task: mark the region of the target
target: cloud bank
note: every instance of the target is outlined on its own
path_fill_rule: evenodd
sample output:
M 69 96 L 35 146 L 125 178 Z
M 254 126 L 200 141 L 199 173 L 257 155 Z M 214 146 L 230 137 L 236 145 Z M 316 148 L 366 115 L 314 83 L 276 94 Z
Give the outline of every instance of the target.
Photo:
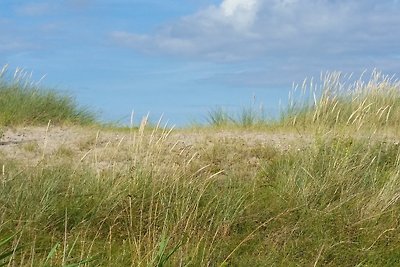
M 375 57 L 384 56 L 388 57 L 398 55 L 398 48 L 400 44 L 400 4 L 395 0 L 381 1 L 367 0 L 363 1 L 355 0 L 312 0 L 308 1 L 294 0 L 225 0 L 218 5 L 211 5 L 195 13 L 162 25 L 152 33 L 140 34 L 126 30 L 116 30 L 111 33 L 111 37 L 117 44 L 129 47 L 141 52 L 194 58 L 202 60 L 227 61 L 245 60 L 262 58 L 267 60 L 273 58 L 301 58 L 306 56 L 323 58 L 335 60 L 340 56 L 355 57 L 360 55 Z

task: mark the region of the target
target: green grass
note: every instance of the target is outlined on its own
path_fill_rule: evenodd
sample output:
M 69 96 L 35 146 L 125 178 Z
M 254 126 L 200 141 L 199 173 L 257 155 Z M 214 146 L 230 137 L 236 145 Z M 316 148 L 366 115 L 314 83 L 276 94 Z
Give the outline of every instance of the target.
M 264 111 L 262 107 L 252 107 L 242 108 L 241 111 L 236 114 L 232 114 L 221 107 L 216 108 L 208 112 L 206 120 L 209 126 L 216 128 L 240 128 L 244 129 L 255 128 L 264 128 L 269 126 L 272 124 L 272 120 L 268 118 Z
M 0 126 L 31 125 L 46 125 L 50 120 L 55 124 L 59 124 L 63 123 L 70 124 L 87 124 L 92 123 L 96 120 L 94 114 L 86 109 L 78 106 L 72 97 L 58 93 L 53 90 L 47 90 L 40 88 L 35 84 L 28 81 L 22 74 L 12 77 L 7 77 L 4 68 L 0 78 Z
M 399 264 L 398 243 L 400 237 L 396 219 L 400 211 L 398 203 L 398 187 L 400 182 L 398 178 L 398 164 L 399 149 L 398 144 L 371 144 L 364 140 L 345 139 L 341 138 L 328 141 L 323 141 L 314 147 L 282 157 L 268 166 L 260 177 L 260 182 L 265 188 L 261 194 L 265 199 L 259 203 L 268 203 L 269 209 L 290 209 L 298 207 L 295 213 L 275 224 L 276 229 L 267 231 L 273 233 L 271 242 L 266 242 L 270 250 L 276 251 L 274 257 L 278 262 L 299 263 L 309 265 L 318 260 L 322 266 L 329 265 L 355 266 L 359 264 L 378 266 L 390 266 Z
M 234 118 L 220 110 L 210 114 L 211 129 L 238 129 L 238 135 L 232 138 L 212 136 L 212 130 L 203 140 L 188 145 L 173 138 L 170 129 L 153 126 L 146 130 L 146 120 L 137 128 L 118 131 L 126 137 L 120 140 L 100 141 L 100 134 L 86 136 L 84 141 L 76 140 L 76 149 L 61 145 L 54 153 L 41 154 L 43 158 L 35 165 L 0 154 L 0 265 L 28 266 L 396 266 L 400 264 L 400 176 L 400 148 L 398 135 L 384 136 L 385 131 L 395 133 L 398 128 L 398 83 L 375 73 L 370 82 L 345 84 L 338 75 L 332 74 L 311 94 L 305 92 L 303 101 L 294 103 L 278 122 L 270 123 L 252 111 L 245 111 Z M 279 149 L 272 144 L 244 142 L 240 134 L 250 129 L 266 129 L 273 126 L 283 136 L 294 129 L 300 134 L 311 139 L 311 143 L 299 142 Z

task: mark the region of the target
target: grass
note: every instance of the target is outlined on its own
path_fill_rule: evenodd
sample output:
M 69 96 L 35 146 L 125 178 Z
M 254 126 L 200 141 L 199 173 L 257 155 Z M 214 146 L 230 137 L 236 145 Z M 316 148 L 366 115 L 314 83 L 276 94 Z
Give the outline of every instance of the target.
M 171 129 L 155 126 L 147 127 L 145 119 L 138 128 L 118 132 L 123 138 L 104 140 L 100 132 L 76 141 L 76 148 L 63 144 L 53 153 L 43 153 L 37 164 L 26 164 L 22 161 L 0 153 L 0 264 L 18 266 L 273 266 L 394 266 L 400 265 L 400 204 L 400 147 L 397 134 L 383 135 L 385 131 L 395 133 L 398 128 L 398 83 L 375 72 L 370 82 L 356 81 L 347 86 L 338 74 L 330 74 L 318 89 L 303 93 L 304 99 L 290 106 L 279 122 L 270 123 L 260 115 L 245 112 L 234 118 L 220 111 L 210 114 L 211 129 L 238 128 L 239 135 L 231 137 L 211 135 L 189 144 L 176 137 Z M 311 140 L 308 144 L 299 139 L 297 143 L 279 148 L 272 143 L 246 143 L 240 135 L 249 129 L 274 127 L 283 136 L 294 129 Z
M 14 236 L 8 250 L 17 245 L 23 248 L 12 254 L 12 262 L 17 265 L 41 264 L 47 261 L 51 265 L 66 265 L 91 260 L 90 265 L 177 266 L 231 265 L 235 266 L 284 264 L 282 265 L 353 265 L 394 266 L 400 261 L 398 219 L 400 215 L 399 198 L 399 145 L 395 143 L 372 142 L 364 139 L 339 137 L 317 141 L 313 146 L 287 151 L 280 151 L 271 146 L 253 147 L 242 146 L 233 141 L 215 141 L 213 146 L 198 145 L 191 153 L 183 153 L 184 148 L 172 148 L 166 133 L 156 133 L 151 137 L 136 132 L 132 137 L 135 141 L 126 148 L 126 160 L 109 157 L 97 157 L 97 161 L 109 159 L 106 167 L 88 156 L 88 161 L 76 163 L 71 156 L 51 155 L 37 166 L 21 166 L 15 161 L 2 161 L 6 168 L 0 189 L 1 236 Z M 111 151 L 122 155 L 122 148 L 113 147 Z M 249 158 L 256 158 L 259 164 L 250 163 Z M 62 162 L 52 157 L 62 157 Z
M 216 175 L 204 167 L 199 168 L 196 164 L 191 165 L 188 158 L 172 157 L 175 153 L 168 153 L 169 159 L 163 156 L 168 150 L 159 143 L 165 138 L 162 133 L 153 143 L 148 140 L 138 143 L 133 143 L 129 150 L 132 156 L 129 163 L 118 170 L 113 169 L 111 165 L 98 172 L 90 169 L 86 166 L 79 168 L 70 165 L 65 161 L 60 165 L 45 164 L 30 168 L 21 174 L 18 167 L 8 167 L 2 188 L 1 211 L 7 219 L 0 222 L 3 232 L 21 231 L 21 243 L 29 245 L 24 255 L 13 255 L 16 261 L 35 259 L 42 263 L 50 251 L 58 243 L 58 248 L 51 261 L 52 265 L 68 264 L 97 256 L 98 265 L 140 265 L 147 266 L 168 261 L 177 263 L 181 261 L 195 265 L 205 263 L 212 253 L 212 245 L 223 232 L 230 227 L 231 221 L 242 211 L 243 196 L 233 193 L 221 198 L 215 198 L 219 186 Z M 160 165 L 155 168 L 151 167 L 158 158 Z M 136 135 L 137 139 L 146 138 L 142 135 Z M 7 198 L 17 193 L 12 201 Z
M 255 128 L 264 128 L 270 125 L 272 120 L 269 120 L 262 106 L 259 107 L 251 106 L 252 107 L 242 108 L 241 111 L 236 114 L 232 114 L 221 107 L 217 107 L 209 112 L 206 120 L 208 124 L 207 127 L 211 126 L 215 128 L 240 128 L 244 129 Z
M 315 84 L 312 80 L 303 83 L 299 98 L 291 100 L 291 104 L 287 111 L 282 118 L 282 122 L 291 125 L 303 128 L 312 126 L 318 128 L 331 129 L 341 127 L 348 127 L 358 130 L 362 129 L 375 130 L 382 128 L 398 129 L 399 125 L 400 113 L 400 82 L 392 76 L 384 75 L 377 71 L 373 71 L 370 78 L 366 79 L 362 76 L 356 80 L 352 79 L 352 76 L 344 75 L 340 72 L 328 73 L 324 76 L 319 84 Z
M 95 115 L 86 109 L 78 106 L 72 97 L 60 94 L 53 90 L 45 90 L 29 80 L 26 73 L 17 69 L 14 75 L 10 77 L 7 71 L 6 65 L 0 73 L 0 126 L 31 125 L 44 125 L 51 121 L 56 124 L 87 124 L 95 122 Z

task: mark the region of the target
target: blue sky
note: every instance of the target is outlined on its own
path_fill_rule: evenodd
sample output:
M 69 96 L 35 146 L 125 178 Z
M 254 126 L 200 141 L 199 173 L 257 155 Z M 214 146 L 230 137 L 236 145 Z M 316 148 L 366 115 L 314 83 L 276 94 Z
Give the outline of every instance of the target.
M 151 112 L 155 118 L 163 114 L 173 124 L 184 124 L 193 119 L 201 120 L 211 108 L 218 106 L 225 106 L 233 110 L 253 103 L 253 96 L 273 114 L 278 112 L 280 98 L 284 102 L 293 82 L 300 82 L 307 77 L 319 77 L 321 72 L 336 70 L 355 74 L 376 68 L 390 75 L 400 72 L 400 1 L 346 0 L 173 0 L 63 0 L 55 1 L 1 0 L 0 5 L 0 65 L 9 64 L 10 68 L 21 67 L 34 73 L 34 80 L 46 75 L 43 85 L 73 94 L 79 102 L 101 112 L 101 118 L 126 122 L 132 109 L 139 115 Z

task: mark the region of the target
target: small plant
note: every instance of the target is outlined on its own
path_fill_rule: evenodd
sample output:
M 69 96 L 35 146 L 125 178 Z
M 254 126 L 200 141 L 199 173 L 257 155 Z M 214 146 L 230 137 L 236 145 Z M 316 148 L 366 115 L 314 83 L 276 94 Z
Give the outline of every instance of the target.
M 243 108 L 240 112 L 236 114 L 230 113 L 222 108 L 218 108 L 211 111 L 208 114 L 207 120 L 208 124 L 214 127 L 233 127 L 246 128 L 250 128 L 258 126 L 268 126 L 269 122 L 264 112 L 263 108 L 247 107 L 249 108 Z
M 25 150 L 27 152 L 35 153 L 39 151 L 39 146 L 37 142 L 31 142 L 27 143 L 22 146 L 23 150 Z
M 72 158 L 74 154 L 74 152 L 72 148 L 65 146 L 67 145 L 62 145 L 56 150 L 55 154 L 60 157 Z
M 220 127 L 229 125 L 232 121 L 232 119 L 228 113 L 227 111 L 226 111 L 222 108 L 217 108 L 213 110 L 212 110 L 208 113 L 207 122 L 212 126 L 216 127 Z
M 243 128 L 250 128 L 256 126 L 264 125 L 268 125 L 269 122 L 266 116 L 262 107 L 262 105 L 259 109 L 253 108 L 255 107 L 243 108 L 241 112 L 240 114 L 239 112 L 238 118 L 233 122 Z

